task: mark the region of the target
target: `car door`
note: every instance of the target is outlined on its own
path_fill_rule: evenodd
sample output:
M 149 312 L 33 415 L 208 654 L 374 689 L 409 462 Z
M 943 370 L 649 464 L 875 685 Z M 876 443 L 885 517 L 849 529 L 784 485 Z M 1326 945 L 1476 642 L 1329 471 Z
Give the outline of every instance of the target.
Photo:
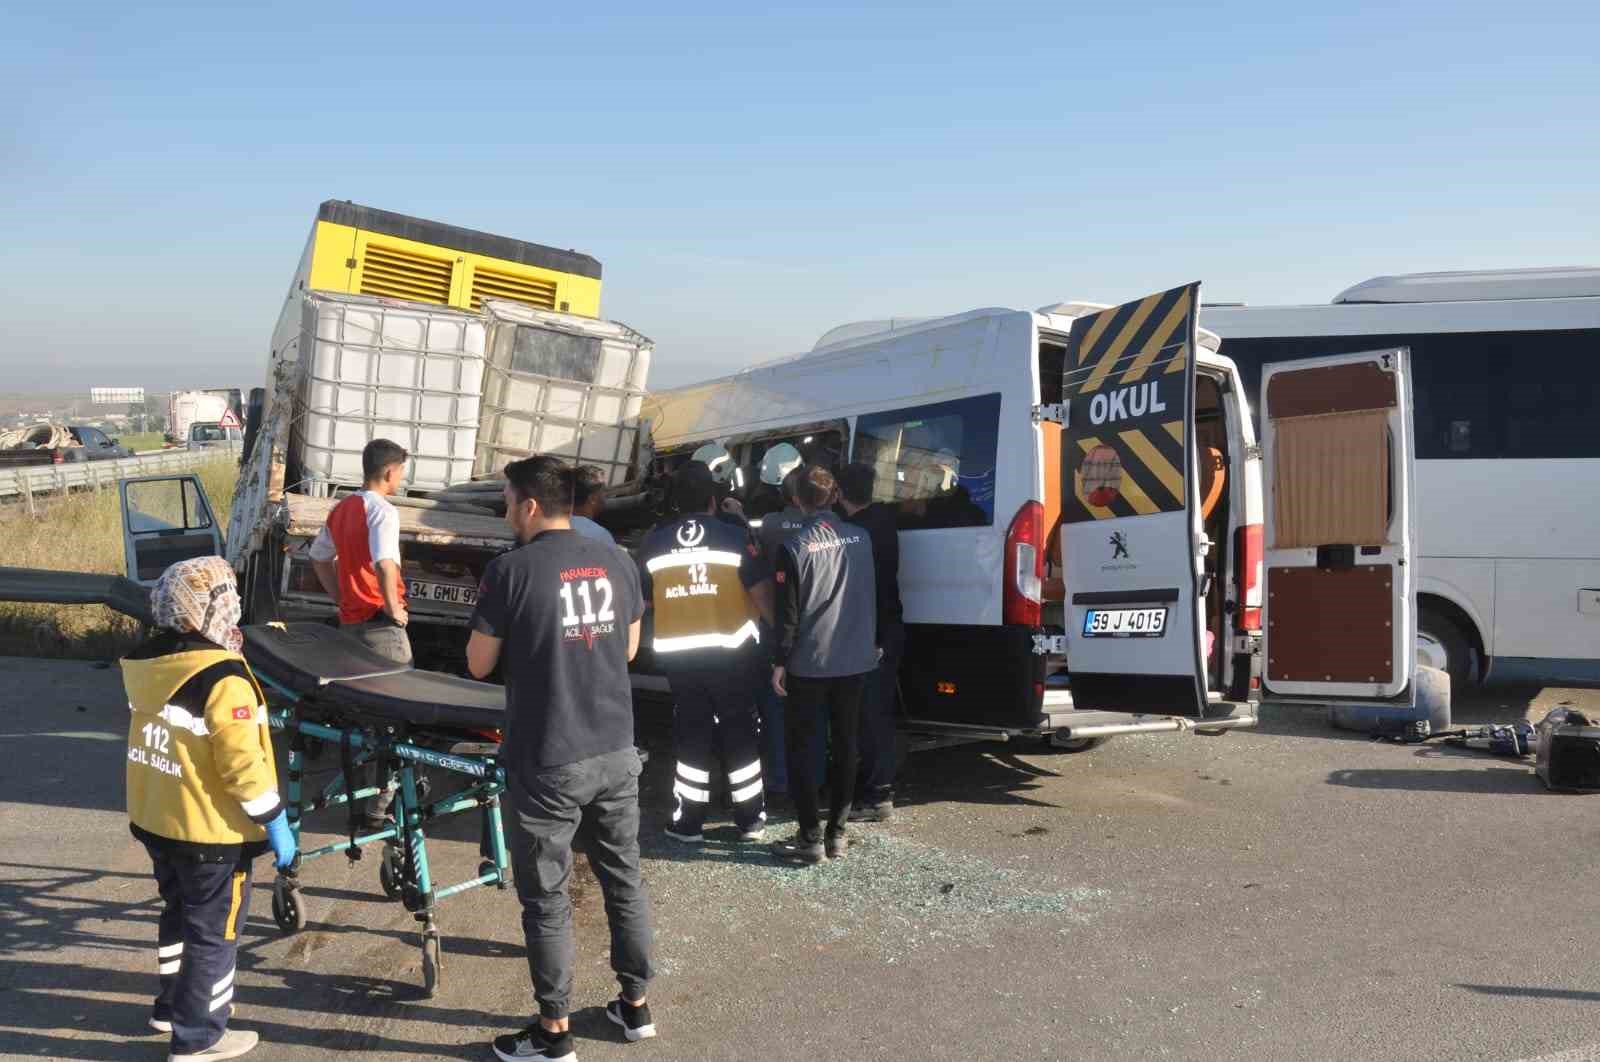
M 1265 490 L 1264 685 L 1270 694 L 1326 700 L 1386 700 L 1402 697 L 1410 688 L 1415 659 L 1415 525 L 1413 511 L 1413 434 L 1407 349 L 1380 350 L 1264 366 L 1261 394 Z
M 134 478 L 120 482 L 120 496 L 124 533 L 125 561 L 128 578 L 144 586 L 154 585 L 164 571 L 173 564 L 195 557 L 223 554 L 223 537 L 209 500 L 197 476 L 185 474 Z
M 1201 535 L 1197 487 L 1189 471 L 1194 450 L 1194 394 L 1199 286 L 1196 282 L 1076 319 L 1069 333 L 1064 378 L 1062 567 L 1067 598 L 1065 613 L 1072 697 L 1075 708 L 1203 716 L 1208 712 L 1200 586 Z

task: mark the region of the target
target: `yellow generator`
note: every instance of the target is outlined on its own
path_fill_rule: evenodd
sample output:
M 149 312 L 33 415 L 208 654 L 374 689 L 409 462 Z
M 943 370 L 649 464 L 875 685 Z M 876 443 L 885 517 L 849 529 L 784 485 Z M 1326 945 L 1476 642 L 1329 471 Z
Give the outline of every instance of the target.
M 477 311 L 488 297 L 513 300 L 544 309 L 598 317 L 601 279 L 601 264 L 591 256 L 331 199 L 321 204 L 290 296 L 309 290 L 388 297 Z

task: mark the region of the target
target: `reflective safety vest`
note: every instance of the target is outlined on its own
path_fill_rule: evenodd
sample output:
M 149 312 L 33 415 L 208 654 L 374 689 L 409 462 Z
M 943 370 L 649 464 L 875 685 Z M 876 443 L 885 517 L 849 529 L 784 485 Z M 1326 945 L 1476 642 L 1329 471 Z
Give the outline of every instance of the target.
M 759 640 L 758 609 L 746 589 L 746 580 L 757 582 L 763 577 L 759 549 L 744 530 L 709 516 L 691 516 L 663 525 L 647 536 L 639 555 L 642 587 L 654 610 L 654 652 L 665 657 L 697 651 L 732 651 Z

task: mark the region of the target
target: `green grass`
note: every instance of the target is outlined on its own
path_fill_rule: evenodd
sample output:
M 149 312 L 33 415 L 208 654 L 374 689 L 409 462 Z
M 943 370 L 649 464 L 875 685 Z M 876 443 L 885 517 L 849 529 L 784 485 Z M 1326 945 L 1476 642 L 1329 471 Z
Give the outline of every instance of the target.
M 137 453 L 145 451 L 161 449 L 165 444 L 165 436 L 159 432 L 147 432 L 143 433 L 130 433 L 117 436 L 119 444 Z
M 118 490 L 109 488 L 99 492 L 79 492 L 63 498 L 42 499 L 36 516 L 31 517 L 18 505 L 8 505 L 0 514 L 0 566 L 124 574 L 125 568 Z M 0 602 L 0 655 L 115 659 L 137 642 L 140 632 L 138 623 L 102 606 L 64 606 Z M 233 458 L 224 456 L 196 470 L 225 530 L 239 471 Z

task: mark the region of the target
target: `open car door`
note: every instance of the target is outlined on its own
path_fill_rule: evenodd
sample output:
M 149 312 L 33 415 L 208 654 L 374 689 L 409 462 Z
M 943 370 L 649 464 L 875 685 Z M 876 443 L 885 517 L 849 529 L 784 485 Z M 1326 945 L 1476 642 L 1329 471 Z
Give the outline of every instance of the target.
M 1389 349 L 1264 366 L 1261 392 L 1265 491 L 1264 685 L 1270 694 L 1327 701 L 1399 699 L 1412 692 L 1416 632 L 1414 518 L 1412 509 L 1413 451 L 1408 350 Z
M 197 475 L 182 475 L 134 478 L 120 482 L 120 496 L 124 533 L 125 559 L 128 578 L 144 586 L 153 586 L 167 568 L 178 562 L 200 556 L 222 555 L 223 539 L 209 501 Z
M 1204 553 L 1195 476 L 1189 472 L 1195 450 L 1194 405 L 1199 283 L 1194 283 L 1076 319 L 1068 339 L 1064 385 L 1062 553 L 1067 600 L 1065 622 L 1074 708 L 1205 717 L 1208 706 L 1200 582 Z

